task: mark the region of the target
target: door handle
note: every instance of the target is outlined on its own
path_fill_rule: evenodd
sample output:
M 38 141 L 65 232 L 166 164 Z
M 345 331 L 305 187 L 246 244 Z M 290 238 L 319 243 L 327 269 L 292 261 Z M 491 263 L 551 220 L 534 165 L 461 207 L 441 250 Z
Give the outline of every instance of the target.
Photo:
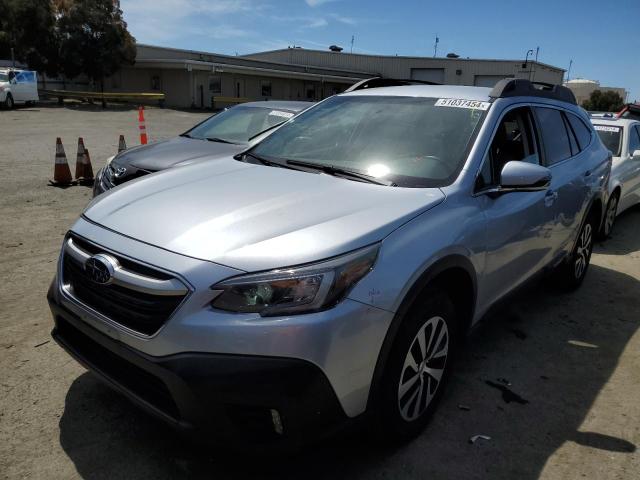
M 587 170 L 584 174 L 585 177 L 587 177 L 591 176 L 592 172 L 589 170 Z
M 545 196 L 544 200 L 545 206 L 549 207 L 550 206 L 554 203 L 558 196 L 558 195 L 557 191 L 549 190 L 548 190 Z

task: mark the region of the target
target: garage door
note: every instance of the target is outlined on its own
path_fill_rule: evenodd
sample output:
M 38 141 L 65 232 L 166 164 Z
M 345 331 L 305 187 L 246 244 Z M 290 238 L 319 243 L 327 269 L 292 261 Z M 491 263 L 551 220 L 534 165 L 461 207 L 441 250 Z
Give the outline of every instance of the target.
M 476 75 L 474 78 L 474 86 L 487 87 L 494 87 L 497 82 L 505 78 L 513 78 L 512 76 L 502 75 Z
M 444 84 L 444 69 L 440 68 L 412 68 L 411 71 L 411 79 L 426 81 L 432 82 L 440 84 Z

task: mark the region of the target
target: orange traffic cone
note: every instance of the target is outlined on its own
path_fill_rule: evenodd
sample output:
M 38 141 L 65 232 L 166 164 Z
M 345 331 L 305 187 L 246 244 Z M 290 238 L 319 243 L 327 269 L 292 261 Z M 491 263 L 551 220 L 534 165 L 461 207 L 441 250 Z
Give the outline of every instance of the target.
M 139 106 L 139 122 L 140 138 L 140 142 L 143 146 L 147 144 L 147 136 L 145 123 L 144 112 L 144 108 L 143 106 Z
M 56 149 L 54 171 L 54 179 L 49 181 L 50 184 L 54 186 L 66 186 L 74 184 L 62 142 L 60 136 L 56 140 Z
M 94 176 L 90 158 L 89 151 L 88 149 L 84 149 L 84 154 L 82 160 L 82 175 L 80 179 L 80 183 L 85 184 L 92 184 L 94 181 Z
M 76 160 L 75 175 L 76 181 L 84 177 L 84 161 L 85 149 L 83 139 L 82 137 L 78 137 L 78 144 Z
M 119 137 L 118 152 L 119 153 L 127 149 L 125 140 L 124 135 L 120 135 Z

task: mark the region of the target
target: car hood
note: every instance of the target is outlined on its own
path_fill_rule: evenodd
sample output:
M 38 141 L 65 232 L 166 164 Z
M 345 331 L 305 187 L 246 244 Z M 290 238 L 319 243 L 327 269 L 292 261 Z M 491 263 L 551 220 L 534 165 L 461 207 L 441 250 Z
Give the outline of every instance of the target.
M 229 266 L 246 271 L 257 271 L 312 262 L 334 256 L 379 241 L 408 220 L 441 202 L 445 195 L 438 189 L 415 189 L 383 186 L 353 181 L 321 174 L 244 163 L 227 157 L 216 162 L 200 162 L 184 167 L 147 176 L 129 183 L 127 187 L 112 190 L 96 198 L 84 212 L 84 216 L 93 222 L 126 236 L 181 254 Z
M 206 158 L 214 158 L 233 155 L 239 153 L 248 148 L 248 145 L 231 144 L 181 137 L 174 137 L 166 140 L 130 148 L 118 155 L 114 161 L 118 166 L 126 167 L 130 165 L 144 170 L 155 171 L 166 169 L 180 163 Z

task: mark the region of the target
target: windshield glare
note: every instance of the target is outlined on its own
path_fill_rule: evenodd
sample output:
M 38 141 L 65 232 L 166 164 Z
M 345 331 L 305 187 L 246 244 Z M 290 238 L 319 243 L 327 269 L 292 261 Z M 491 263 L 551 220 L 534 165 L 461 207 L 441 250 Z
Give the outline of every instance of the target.
M 256 155 L 273 160 L 296 160 L 353 170 L 373 176 L 391 180 L 399 186 L 412 187 L 428 187 L 448 185 L 454 180 L 464 163 L 469 142 L 483 115 L 483 110 L 442 106 L 435 106 L 437 98 L 386 96 L 337 96 L 329 99 L 300 115 L 261 142 L 253 151 Z
M 593 125 L 596 131 L 605 147 L 611 151 L 614 156 L 620 156 L 621 152 L 622 127 L 617 126 L 599 125 Z
M 221 112 L 187 132 L 191 137 L 200 139 L 215 138 L 237 143 L 247 143 L 250 139 L 263 131 L 278 125 L 291 118 L 294 114 L 288 111 L 270 108 L 237 106 Z

